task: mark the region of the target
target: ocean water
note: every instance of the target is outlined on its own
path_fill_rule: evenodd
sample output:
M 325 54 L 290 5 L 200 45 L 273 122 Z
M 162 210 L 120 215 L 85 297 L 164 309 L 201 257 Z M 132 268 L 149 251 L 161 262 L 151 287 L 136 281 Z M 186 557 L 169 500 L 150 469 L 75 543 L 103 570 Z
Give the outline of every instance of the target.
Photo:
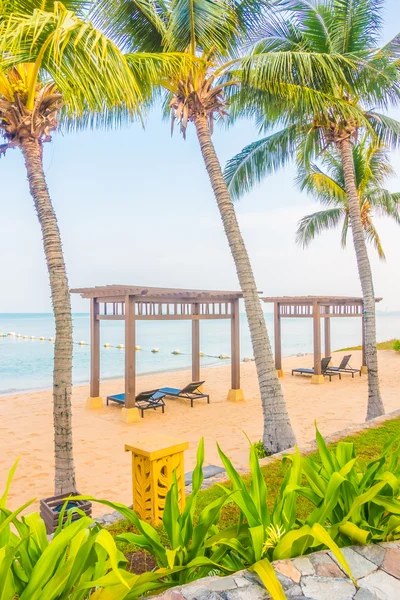
M 53 342 L 39 341 L 39 337 L 54 337 L 54 322 L 51 314 L 9 314 L 0 314 L 0 333 L 14 333 L 28 336 L 28 339 L 13 337 L 0 337 L 0 395 L 52 387 Z M 137 323 L 137 344 L 143 348 L 137 352 L 137 374 L 183 369 L 191 366 L 191 323 L 187 321 L 143 321 Z M 105 343 L 115 346 L 124 343 L 124 322 L 101 321 L 101 380 L 124 377 L 124 350 L 115 347 L 103 348 Z M 230 355 L 230 320 L 205 320 L 200 323 L 201 351 L 207 354 L 200 361 L 204 367 L 228 362 L 217 358 L 221 354 Z M 312 319 L 282 319 L 282 346 L 284 356 L 313 352 L 312 329 Z M 79 341 L 89 342 L 89 314 L 74 314 L 74 350 L 73 379 L 75 386 L 89 381 L 90 345 L 78 346 Z M 336 318 L 332 320 L 331 331 L 332 349 L 361 344 L 361 318 Z M 400 313 L 377 313 L 377 336 L 379 341 L 400 337 Z M 241 314 L 241 357 L 252 356 L 252 351 L 246 316 Z M 273 314 L 265 313 L 267 324 L 273 343 Z M 181 354 L 173 356 L 172 351 L 180 349 Z M 153 354 L 151 348 L 159 348 L 159 353 Z M 29 336 L 35 336 L 36 340 L 30 340 Z

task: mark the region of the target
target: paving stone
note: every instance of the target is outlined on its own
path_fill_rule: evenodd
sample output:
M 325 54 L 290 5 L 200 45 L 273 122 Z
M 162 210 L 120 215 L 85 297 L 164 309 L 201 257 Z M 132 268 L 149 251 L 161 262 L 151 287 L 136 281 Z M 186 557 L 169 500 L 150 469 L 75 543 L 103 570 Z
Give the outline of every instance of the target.
M 348 563 L 353 576 L 356 580 L 369 574 L 377 570 L 377 565 L 356 552 L 351 548 L 343 547 L 341 551 Z M 341 568 L 340 564 L 332 553 L 329 553 L 330 557 L 338 564 L 339 568 Z
M 371 544 L 366 546 L 360 546 L 354 547 L 354 550 L 375 564 L 379 567 L 382 563 L 384 559 L 386 552 L 385 548 L 377 544 Z
M 236 585 L 239 588 L 247 587 L 250 585 L 250 581 L 248 580 L 243 576 L 239 576 L 239 577 L 235 575 L 233 578 L 234 578 Z
M 201 583 L 193 584 L 181 588 L 180 592 L 183 596 L 185 600 L 211 600 L 210 596 L 213 592 L 214 596 L 216 593 L 208 588 L 207 578 L 206 580 L 201 580 L 200 579 Z M 217 594 L 217 598 L 212 599 L 214 600 L 219 600 Z
M 317 553 L 310 555 L 310 559 L 315 570 L 316 575 L 321 577 L 346 578 L 343 572 L 331 558 L 328 553 Z
M 271 598 L 266 589 L 256 586 L 250 586 L 245 588 L 239 588 L 220 593 L 221 597 L 225 600 L 270 600 Z
M 274 561 L 274 567 L 276 571 L 287 577 L 296 583 L 299 583 L 301 576 L 300 572 L 293 563 L 293 561 L 287 560 Z
M 396 548 L 389 548 L 386 553 L 384 560 L 381 566 L 382 569 L 391 575 L 400 580 L 400 549 Z
M 159 600 L 185 600 L 184 596 L 183 596 L 178 592 L 174 590 L 170 590 L 159 596 Z
M 352 600 L 356 592 L 356 589 L 351 580 L 331 577 L 306 576 L 302 578 L 301 585 L 302 590 L 305 596 L 313 600 Z
M 288 577 L 284 575 L 278 571 L 276 571 L 276 575 L 281 584 L 284 591 L 287 596 L 292 595 L 298 594 L 301 590 L 299 586 Z M 296 590 L 297 587 L 297 592 Z
M 315 572 L 313 565 L 309 558 L 305 557 L 298 557 L 293 560 L 293 563 L 298 570 L 300 571 L 301 575 L 313 575 Z
M 207 587 L 211 590 L 216 591 L 216 592 L 229 590 L 238 588 L 235 579 L 231 576 L 226 577 L 219 577 L 209 578 L 207 583 Z
M 365 588 L 374 593 L 378 600 L 396 600 L 400 598 L 400 581 L 388 574 L 382 571 L 377 571 L 363 578 L 358 581 L 360 588 Z
M 378 598 L 374 592 L 372 592 L 366 588 L 360 588 L 356 594 L 354 598 L 354 600 L 378 600 Z

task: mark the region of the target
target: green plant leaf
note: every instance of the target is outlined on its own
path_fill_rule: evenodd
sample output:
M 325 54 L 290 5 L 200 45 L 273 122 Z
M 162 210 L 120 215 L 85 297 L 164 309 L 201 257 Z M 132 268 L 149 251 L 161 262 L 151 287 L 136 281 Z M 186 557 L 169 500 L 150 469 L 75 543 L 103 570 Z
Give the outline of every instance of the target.
M 280 583 L 272 566 L 267 559 L 264 558 L 253 565 L 250 570 L 256 572 L 262 581 L 267 590 L 271 595 L 273 600 L 286 600 L 286 596 Z

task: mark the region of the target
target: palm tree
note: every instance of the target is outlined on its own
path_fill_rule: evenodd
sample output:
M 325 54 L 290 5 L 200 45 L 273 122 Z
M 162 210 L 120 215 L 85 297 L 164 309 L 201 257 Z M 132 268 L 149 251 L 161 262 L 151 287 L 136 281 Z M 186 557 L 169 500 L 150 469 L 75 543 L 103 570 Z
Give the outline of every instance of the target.
M 71 425 L 72 353 L 73 346 L 70 296 L 59 228 L 47 185 L 43 165 L 43 148 L 45 143 L 51 141 L 51 134 L 58 129 L 60 117 L 76 125 L 111 123 L 122 116 L 136 114 L 143 99 L 140 73 L 131 68 L 119 49 L 99 31 L 65 6 L 55 2 L 47 2 L 47 11 L 41 10 L 42 2 L 34 0 L 31 13 L 21 14 L 21 4 L 16 0 L 14 14 L 11 1 L 8 5 L 9 10 L 0 14 L 0 131 L 6 140 L 0 147 L 0 156 L 5 154 L 9 148 L 19 148 L 23 154 L 30 190 L 42 233 L 44 250 L 49 277 L 56 330 L 54 353 L 53 396 L 55 467 L 55 494 L 76 490 Z M 147 61 L 146 73 L 152 69 Z M 72 0 L 71 5 L 78 6 L 78 2 Z
M 281 78 L 291 81 L 314 78 L 314 73 L 323 68 L 330 71 L 335 82 L 340 78 L 342 62 L 333 57 L 308 56 L 305 62 L 302 51 L 263 55 L 242 59 L 241 44 L 251 35 L 256 24 L 261 20 L 265 6 L 257 0 L 218 0 L 180 0 L 176 2 L 152 0 L 100 0 L 95 6 L 94 17 L 108 35 L 126 51 L 163 52 L 183 52 L 194 60 L 192 68 L 189 72 L 159 82 L 164 91 L 166 110 L 172 109 L 172 127 L 177 120 L 184 138 L 189 124 L 194 126 L 205 166 L 208 174 L 234 261 L 239 282 L 243 295 L 251 336 L 264 414 L 264 445 L 271 453 L 293 446 L 295 439 L 275 369 L 269 338 L 250 261 L 239 226 L 233 203 L 226 185 L 212 139 L 214 121 L 227 115 L 226 93 L 232 88 L 236 88 L 244 78 L 250 78 L 253 82 L 269 80 L 274 88 Z
M 400 35 L 383 47 L 379 48 L 383 3 L 375 0 L 282 0 L 276 4 L 280 9 L 264 27 L 253 53 L 271 53 L 301 50 L 304 54 L 339 55 L 352 61 L 352 65 L 343 67 L 343 81 L 335 86 L 330 83 L 330 72 L 319 70 L 319 79 L 302 88 L 286 83 L 286 93 L 272 93 L 260 84 L 247 94 L 247 107 L 239 95 L 236 110 L 255 117 L 262 128 L 281 127 L 278 131 L 246 147 L 228 163 L 225 175 L 232 195 L 238 197 L 269 173 L 296 157 L 299 165 L 306 167 L 331 145 L 339 154 L 343 171 L 344 188 L 348 199 L 349 218 L 364 303 L 366 358 L 368 370 L 368 398 L 367 421 L 385 412 L 379 386 L 376 338 L 375 300 L 374 288 L 361 215 L 352 150 L 352 146 L 362 134 L 369 136 L 371 143 L 393 147 L 399 145 L 400 123 L 377 111 L 399 101 L 400 89 L 399 69 Z
M 326 151 L 322 158 L 322 166 L 327 168 L 325 173 L 317 164 L 311 164 L 308 169 L 304 169 L 299 172 L 297 180 L 302 190 L 309 191 L 326 209 L 304 216 L 299 222 L 296 234 L 296 241 L 305 247 L 318 235 L 325 231 L 336 227 L 342 223 L 341 239 L 342 247 L 346 247 L 349 227 L 349 203 L 345 188 L 343 170 L 340 157 L 336 151 Z M 395 174 L 390 162 L 386 149 L 380 145 L 370 145 L 367 139 L 363 139 L 360 143 L 353 145 L 352 151 L 360 210 L 365 239 L 374 245 L 380 258 L 384 260 L 385 256 L 379 236 L 374 224 L 372 211 L 376 214 L 392 218 L 396 223 L 400 225 L 400 193 L 392 193 L 383 187 L 385 180 Z

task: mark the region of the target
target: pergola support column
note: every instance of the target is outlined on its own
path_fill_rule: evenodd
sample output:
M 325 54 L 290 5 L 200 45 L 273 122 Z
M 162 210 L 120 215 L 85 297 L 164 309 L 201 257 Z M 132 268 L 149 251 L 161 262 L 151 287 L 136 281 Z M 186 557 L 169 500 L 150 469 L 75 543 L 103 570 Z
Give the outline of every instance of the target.
M 200 321 L 196 319 L 192 321 L 192 381 L 196 382 L 200 380 Z M 198 315 L 200 308 L 198 303 L 193 304 L 193 315 Z
M 139 411 L 135 405 L 136 392 L 135 388 L 136 368 L 136 332 L 135 297 L 127 295 L 125 299 L 125 405 L 122 409 L 121 414 L 121 420 L 128 424 L 140 420 Z
M 91 343 L 90 366 L 90 394 L 85 406 L 90 409 L 98 409 L 104 406 L 102 398 L 100 396 L 100 322 L 97 318 L 99 311 L 99 305 L 96 300 L 96 298 L 90 298 L 90 337 Z
M 280 306 L 279 302 L 274 302 L 274 335 L 275 357 L 275 365 L 276 371 L 278 378 L 282 378 L 284 375 L 282 367 L 282 361 L 281 338 L 281 327 Z
M 320 306 L 317 302 L 313 302 L 313 325 L 314 347 L 314 373 L 311 378 L 311 383 L 316 384 L 320 384 L 324 383 L 324 377 L 321 372 L 321 327 Z
M 324 320 L 324 339 L 325 353 L 325 357 L 330 357 L 331 355 L 331 326 L 330 317 L 325 317 Z M 328 306 L 326 310 L 329 310 Z
M 228 400 L 235 401 L 244 401 L 244 395 L 240 385 L 240 323 L 239 304 L 239 300 L 236 299 L 231 302 L 232 309 L 231 324 L 231 388 L 228 393 Z
M 366 361 L 366 357 L 365 336 L 365 318 L 363 315 L 362 320 L 362 364 L 360 368 L 361 374 L 368 374 L 368 367 Z

